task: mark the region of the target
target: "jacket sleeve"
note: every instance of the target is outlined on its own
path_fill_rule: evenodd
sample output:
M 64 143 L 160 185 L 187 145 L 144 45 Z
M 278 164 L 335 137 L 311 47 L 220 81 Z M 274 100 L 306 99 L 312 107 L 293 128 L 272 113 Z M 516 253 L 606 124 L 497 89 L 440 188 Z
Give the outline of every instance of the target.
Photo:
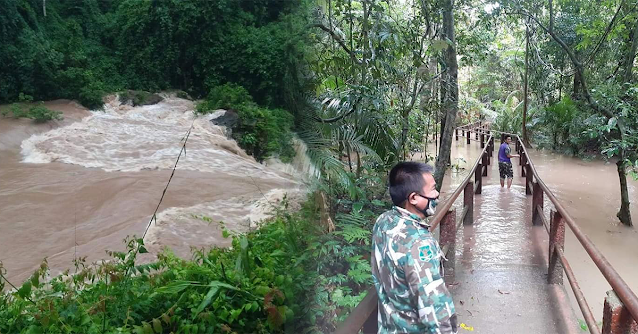
M 415 299 L 419 319 L 428 329 L 427 333 L 446 334 L 456 333 L 457 328 L 455 310 L 453 300 L 440 273 L 440 268 L 442 253 L 439 247 L 438 242 L 431 237 L 417 240 L 413 245 L 407 255 L 407 260 L 404 269 L 406 280 L 410 293 Z

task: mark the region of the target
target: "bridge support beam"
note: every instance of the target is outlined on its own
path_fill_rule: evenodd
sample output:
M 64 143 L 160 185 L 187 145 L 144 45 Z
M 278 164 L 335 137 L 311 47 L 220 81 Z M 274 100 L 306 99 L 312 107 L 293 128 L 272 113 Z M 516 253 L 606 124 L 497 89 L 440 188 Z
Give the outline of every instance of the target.
M 444 268 L 448 273 L 453 273 L 454 268 L 455 264 L 455 250 L 457 227 L 456 213 L 456 209 L 450 209 L 443 218 L 440 223 L 440 233 L 439 242 L 441 249 L 446 249 L 448 253 L 444 254 L 447 259 L 448 260 L 443 262 L 442 270 Z
M 603 317 L 602 334 L 638 334 L 638 323 L 633 318 L 627 309 L 622 303 L 613 290 L 609 290 L 604 302 Z
M 463 220 L 463 225 L 473 225 L 473 219 L 474 197 L 474 183 L 469 180 L 464 189 L 464 198 L 463 196 L 464 204 L 464 208 L 468 208 L 465 216 Z
M 558 252 L 555 248 L 560 247 L 561 251 L 564 249 L 565 233 L 565 224 L 562 215 L 558 212 L 552 210 L 550 214 L 550 223 L 549 246 L 549 259 L 548 278 L 548 283 L 553 284 L 563 284 L 563 265 L 560 260 Z
M 543 224 L 542 220 L 540 216 L 543 211 L 542 211 L 544 203 L 544 194 L 538 182 L 533 182 L 533 188 L 532 211 L 532 221 L 533 225 L 541 225 Z M 540 206 L 540 212 L 537 210 Z

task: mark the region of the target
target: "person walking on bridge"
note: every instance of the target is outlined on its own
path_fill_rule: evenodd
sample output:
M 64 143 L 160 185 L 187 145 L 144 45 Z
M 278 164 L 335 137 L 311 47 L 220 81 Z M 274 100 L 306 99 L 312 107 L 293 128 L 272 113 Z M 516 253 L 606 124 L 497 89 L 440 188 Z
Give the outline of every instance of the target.
M 397 164 L 389 173 L 389 191 L 394 205 L 392 209 L 379 216 L 373 228 L 371 262 L 373 278 L 378 295 L 378 334 L 409 333 L 450 334 L 457 332 L 457 320 L 453 299 L 444 282 L 441 273 L 441 261 L 443 254 L 437 241 L 429 231 L 426 217 L 433 215 L 439 195 L 436 189 L 431 166 L 417 162 L 404 162 Z
M 515 157 L 521 156 L 517 154 L 511 154 L 511 149 L 509 145 L 512 141 L 511 136 L 509 135 L 504 135 L 499 149 L 498 160 L 499 158 L 499 167 L 500 181 L 501 187 L 504 187 L 505 180 L 507 177 L 507 188 L 509 189 L 511 186 L 513 178 L 513 173 L 512 164 L 510 158 Z

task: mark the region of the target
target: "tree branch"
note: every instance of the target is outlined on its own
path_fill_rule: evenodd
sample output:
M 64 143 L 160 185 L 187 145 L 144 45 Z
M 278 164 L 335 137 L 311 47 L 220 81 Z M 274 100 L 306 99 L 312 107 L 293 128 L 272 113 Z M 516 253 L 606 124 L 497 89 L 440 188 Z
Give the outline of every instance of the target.
M 318 116 L 314 117 L 318 122 L 325 123 L 333 123 L 338 121 L 352 114 L 356 109 L 357 104 L 363 99 L 360 95 L 355 102 L 353 104 L 350 110 L 343 114 L 327 119 L 322 119 L 322 118 Z
M 602 45 L 606 39 L 608 35 L 612 29 L 620 12 L 622 7 L 625 2 L 625 0 L 623 0 L 618 7 L 614 15 L 608 25 L 604 33 L 601 37 L 594 49 L 589 56 L 585 62 L 585 65 L 591 62 Z
M 599 106 L 597 102 L 592 97 L 589 91 L 584 74 L 583 64 L 580 62 L 571 49 L 556 33 L 550 30 L 540 22 L 540 20 L 523 9 L 523 14 L 527 16 L 535 22 L 546 32 L 550 35 L 555 42 L 557 42 L 570 59 L 574 67 L 576 72 L 581 77 L 580 83 L 585 97 L 589 105 L 597 112 L 609 118 L 613 118 L 615 116 L 611 112 Z
M 341 47 L 344 51 L 349 54 L 352 59 L 358 64 L 363 64 L 363 61 L 359 60 L 356 56 L 353 50 L 350 50 L 343 39 L 335 32 L 331 29 L 320 23 L 316 23 L 308 26 L 308 28 L 316 27 L 321 29 L 328 33 Z

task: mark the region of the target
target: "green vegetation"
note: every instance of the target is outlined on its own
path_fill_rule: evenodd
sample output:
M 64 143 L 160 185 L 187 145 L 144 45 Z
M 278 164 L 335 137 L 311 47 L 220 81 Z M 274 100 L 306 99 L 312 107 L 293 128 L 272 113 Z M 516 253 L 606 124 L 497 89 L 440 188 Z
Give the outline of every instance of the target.
M 254 103 L 251 95 L 241 86 L 229 84 L 212 88 L 205 101 L 197 105 L 196 112 L 203 114 L 209 113 L 219 109 L 227 109 L 238 113 L 239 120 L 232 130 L 232 136 L 247 153 L 253 155 L 259 162 L 270 156 L 277 156 L 284 162 L 291 161 L 295 153 L 292 142 L 293 116 L 285 110 L 278 108 L 263 108 Z
M 14 118 L 28 118 L 32 119 L 37 123 L 43 123 L 52 120 L 60 120 L 63 118 L 61 112 L 48 109 L 41 103 L 34 105 L 32 104 L 33 100 L 32 96 L 21 93 L 18 96 L 20 103 L 14 103 L 7 109 L 0 112 L 0 116 L 6 117 L 10 116 Z
M 368 260 L 370 232 L 375 215 L 389 207 L 382 177 L 391 165 L 425 150 L 434 133 L 439 135 L 439 152 L 427 152 L 426 161 L 435 153 L 439 185 L 446 170 L 454 126 L 484 119 L 500 130 L 523 134 L 531 144 L 577 155 L 599 154 L 617 163 L 622 197 L 619 220 L 630 226 L 626 174 L 638 176 L 638 83 L 633 72 L 638 40 L 638 8 L 628 2 L 567 0 L 544 2 L 521 0 L 502 2 L 431 0 L 416 1 L 346 0 L 307 1 L 87 0 L 8 0 L 0 12 L 0 103 L 70 97 L 93 109 L 101 108 L 104 94 L 119 92 L 122 100 L 137 105 L 151 102 L 151 92 L 177 89 L 179 97 L 205 98 L 196 108 L 202 115 L 223 107 L 238 114 L 232 137 L 259 161 L 274 156 L 288 162 L 293 157 L 292 130 L 305 142 L 317 173 L 313 185 L 320 200 L 310 199 L 297 214 L 283 208 L 262 230 L 234 237 L 234 248 L 197 251 L 192 261 L 182 261 L 166 252 L 153 265 L 135 265 L 135 254 L 145 251 L 140 240 L 129 239 L 126 253 L 114 253 L 112 262 L 88 267 L 78 261 L 76 275 L 45 281 L 46 265 L 16 291 L 0 297 L 0 332 L 57 333 L 151 333 L 155 332 L 206 333 L 329 332 L 356 305 L 371 282 Z M 40 106 L 28 109 L 16 103 L 5 114 L 42 120 L 60 117 Z
M 195 96 L 202 96 L 215 86 L 228 82 L 234 82 L 248 89 L 260 104 L 280 107 L 287 103 L 299 88 L 291 77 L 295 68 L 294 64 L 300 57 L 302 42 L 300 11 L 305 9 L 303 3 L 292 1 L 260 1 L 240 2 L 231 0 L 209 1 L 155 1 L 115 0 L 111 1 L 9 0 L 3 6 L 0 19 L 0 103 L 16 101 L 20 92 L 31 95 L 37 100 L 60 98 L 76 99 L 91 109 L 100 108 L 104 94 L 130 89 L 152 92 L 167 89 L 181 89 Z
M 244 235 L 236 235 L 224 228 L 223 223 L 213 222 L 208 217 L 198 217 L 212 224 L 221 224 L 224 237 L 233 237 L 232 248 L 193 251 L 193 260 L 181 260 L 165 250 L 154 263 L 135 265 L 137 254 L 146 252 L 142 239 L 130 238 L 125 241 L 127 248 L 124 252 L 108 252 L 112 257 L 110 261 L 89 266 L 81 258 L 76 261 L 76 272 L 47 280 L 48 268 L 46 260 L 34 275 L 15 291 L 0 298 L 0 333 L 319 333 L 333 330 L 336 323 L 364 297 L 365 288 L 371 283 L 369 252 L 370 230 L 375 218 L 388 204 L 379 200 L 386 191 L 378 177 L 366 176 L 356 180 L 358 200 L 354 201 L 342 190 L 334 188 L 334 195 L 339 197 L 336 230 L 325 234 L 324 227 L 317 224 L 321 209 L 312 198 L 304 204 L 301 210 L 291 213 L 285 202 L 262 228 Z M 0 281 L 0 289 L 5 287 L 4 281 Z

